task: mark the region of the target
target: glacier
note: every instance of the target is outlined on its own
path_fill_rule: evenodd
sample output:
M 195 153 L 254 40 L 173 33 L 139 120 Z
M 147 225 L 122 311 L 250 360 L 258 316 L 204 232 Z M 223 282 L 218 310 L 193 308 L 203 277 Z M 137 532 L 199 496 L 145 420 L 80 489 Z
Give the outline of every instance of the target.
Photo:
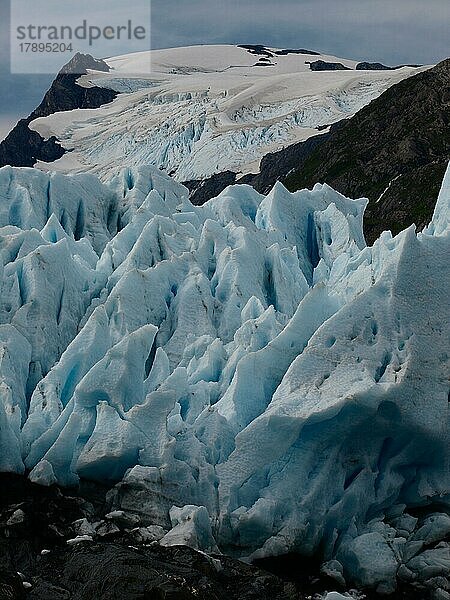
M 179 181 L 203 179 L 228 170 L 238 173 L 258 172 L 260 159 L 266 154 L 326 132 L 333 123 L 352 116 L 393 85 L 428 68 L 405 67 L 389 71 L 357 70 L 355 61 L 319 54 L 315 58 L 328 62 L 342 62 L 349 70 L 313 72 L 310 67 L 311 55 L 307 52 L 289 53 L 266 48 L 273 55 L 270 66 L 261 66 L 256 55 L 242 47 L 230 45 L 202 45 L 134 53 L 105 59 L 110 72 L 91 70 L 77 79 L 77 85 L 83 88 L 97 86 L 120 92 L 115 100 L 96 109 L 79 109 L 59 112 L 32 120 L 29 128 L 47 139 L 54 135 L 67 152 L 59 159 L 50 163 L 38 161 L 35 166 L 41 169 L 69 173 L 93 172 L 104 180 L 118 173 L 123 165 L 123 156 L 127 157 L 127 165 L 137 166 L 149 164 L 159 167 Z
M 450 166 L 444 180 L 431 224 L 420 234 L 412 226 L 395 237 L 385 231 L 371 248 L 365 245 L 362 226 L 366 199 L 348 200 L 325 184 L 291 194 L 279 183 L 265 197 L 248 186 L 231 186 L 199 208 L 189 203 L 188 190 L 153 166 L 129 167 L 102 183 L 92 174 L 45 173 L 32 168 L 0 168 L 0 470 L 28 474 L 32 481 L 44 485 L 76 486 L 84 478 L 109 485 L 112 509 L 137 513 L 145 524 L 165 528 L 164 545 L 187 543 L 204 551 L 220 551 L 248 560 L 294 552 L 322 556 L 324 572 L 390 594 L 401 580 L 444 590 L 448 586 L 450 509 L 448 338 Z

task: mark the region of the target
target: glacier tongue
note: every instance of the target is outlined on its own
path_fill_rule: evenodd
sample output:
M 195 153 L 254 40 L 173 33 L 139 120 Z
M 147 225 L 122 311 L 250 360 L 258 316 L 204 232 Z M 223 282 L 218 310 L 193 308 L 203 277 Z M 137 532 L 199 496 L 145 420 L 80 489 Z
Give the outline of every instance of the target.
M 361 227 L 366 200 L 348 200 L 324 184 L 291 195 L 278 183 L 266 198 L 247 186 L 232 186 L 200 208 L 190 205 L 187 190 L 151 166 L 127 169 L 104 185 L 90 175 L 62 176 L 6 167 L 0 170 L 0 470 L 20 472 L 29 469 L 31 480 L 43 484 L 76 485 L 81 477 L 118 485 L 110 493 L 116 508 L 145 512 L 150 525 L 174 526 L 165 543 L 183 540 L 252 558 L 294 551 L 311 554 L 318 551 L 348 579 L 389 592 L 395 588 L 397 574 L 421 581 L 423 564 L 432 565 L 433 577 L 445 576 L 450 557 L 444 538 L 448 527 L 443 514 L 419 524 L 411 514 L 417 506 L 431 514 L 449 505 L 448 351 L 449 169 L 430 226 L 417 236 L 411 227 L 394 238 L 386 231 L 371 248 L 366 248 Z

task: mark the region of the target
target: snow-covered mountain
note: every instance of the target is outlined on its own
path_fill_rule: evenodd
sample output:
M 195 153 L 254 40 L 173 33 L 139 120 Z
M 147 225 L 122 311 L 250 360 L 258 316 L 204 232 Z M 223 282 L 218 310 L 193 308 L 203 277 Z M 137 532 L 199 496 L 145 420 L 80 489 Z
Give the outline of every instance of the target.
M 362 232 L 364 200 L 349 200 L 325 185 L 291 194 L 279 183 L 264 197 L 247 186 L 232 186 L 199 208 L 190 205 L 187 189 L 151 166 L 127 169 L 103 184 L 92 174 L 68 175 L 7 167 L 0 170 L 0 471 L 30 472 L 31 480 L 43 484 L 75 485 L 80 477 L 115 484 L 111 502 L 169 530 L 162 544 L 186 543 L 252 558 L 298 551 L 308 555 L 321 551 L 326 573 L 390 593 L 399 580 L 441 588 L 448 585 L 450 520 L 445 513 L 449 507 L 448 346 L 449 234 L 450 168 L 446 175 L 431 225 L 418 235 L 412 227 L 393 237 L 385 232 L 372 247 L 366 247 Z
M 229 170 L 239 173 L 257 172 L 261 157 L 270 152 L 327 131 L 332 123 L 351 116 L 394 84 L 420 71 L 411 66 L 391 70 L 325 55 L 305 50 L 279 50 L 257 46 L 217 45 L 157 50 L 106 59 L 97 70 L 91 69 L 77 80 L 77 86 L 89 90 L 100 88 L 119 93 L 114 100 L 97 108 L 68 110 L 55 108 L 55 114 L 33 119 L 28 127 L 46 139 L 54 136 L 67 152 L 50 165 L 40 160 L 36 167 L 64 172 L 94 172 L 104 179 L 117 173 L 124 165 L 133 166 L 151 164 L 174 176 L 179 181 L 202 179 Z

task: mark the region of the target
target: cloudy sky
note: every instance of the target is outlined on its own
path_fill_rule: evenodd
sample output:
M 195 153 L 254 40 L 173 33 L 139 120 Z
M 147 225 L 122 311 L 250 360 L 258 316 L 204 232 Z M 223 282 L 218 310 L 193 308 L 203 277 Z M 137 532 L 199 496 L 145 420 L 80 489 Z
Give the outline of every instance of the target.
M 303 47 L 357 60 L 381 61 L 387 64 L 413 63 L 432 64 L 450 56 L 450 0 L 153 0 L 151 4 L 152 34 L 152 47 L 158 48 L 196 44 L 223 43 L 257 43 L 277 47 Z M 50 75 L 9 75 L 9 31 L 8 0 L 0 0 L 0 139 L 17 119 L 28 114 L 40 101 L 52 78 Z M 129 2 L 114 0 L 89 0 L 89 4 L 96 7 L 97 17 L 103 1 L 117 13 L 122 9 L 125 22 L 131 15 L 129 6 L 137 7 L 137 3 L 150 0 L 136 0 Z M 58 2 L 69 18 L 80 17 L 80 0 Z M 105 15 L 112 13 L 110 8 Z

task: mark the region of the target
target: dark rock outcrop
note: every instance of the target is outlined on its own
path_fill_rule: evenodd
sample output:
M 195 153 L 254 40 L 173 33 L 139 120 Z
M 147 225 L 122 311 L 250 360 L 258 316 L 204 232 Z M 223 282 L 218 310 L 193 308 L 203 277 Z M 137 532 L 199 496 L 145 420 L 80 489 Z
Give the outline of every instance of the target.
M 291 54 L 303 54 L 315 56 L 319 56 L 320 52 L 313 51 L 305 49 L 284 49 L 280 50 L 274 51 L 274 54 L 281 56 L 283 56 Z
M 8 571 L 3 568 L 0 568 L 0 600 L 25 600 L 26 596 L 25 589 L 22 580 L 18 574 Z
M 372 63 L 370 62 L 361 62 L 356 65 L 356 70 L 394 70 L 399 69 L 405 67 L 412 67 L 417 68 L 423 65 L 409 64 L 400 65 L 393 67 L 387 66 L 381 63 L 377 62 Z
M 0 472 L 0 600 L 124 600 L 305 600 L 328 590 L 344 589 L 320 570 L 321 556 L 306 557 L 295 554 L 262 559 L 252 566 L 222 554 L 208 554 L 183 546 L 165 546 L 158 543 L 165 531 L 157 526 L 143 527 L 136 513 L 120 511 L 109 512 L 108 488 L 84 480 L 78 489 L 61 489 L 55 486 L 47 488 L 32 483 L 24 476 Z M 427 592 L 408 584 L 396 590 L 394 598 L 398 600 L 428 600 Z M 365 590 L 366 600 L 380 600 L 375 591 Z
M 51 87 L 45 95 L 41 103 L 30 116 L 32 119 L 47 116 L 56 112 L 72 110 L 79 108 L 83 109 L 92 108 L 97 108 L 105 104 L 110 102 L 117 96 L 117 92 L 106 88 L 96 87 L 85 88 L 77 85 L 76 81 L 81 75 L 86 74 L 88 70 L 94 70 L 108 72 L 110 67 L 103 61 L 95 59 L 90 55 L 77 53 L 61 70 L 53 82 Z
M 262 45 L 243 44 L 245 45 L 238 45 L 238 47 L 245 49 L 250 53 L 256 55 L 261 56 L 265 56 L 270 58 L 275 55 L 280 56 L 285 56 L 291 54 L 298 54 L 305 55 L 318 56 L 321 54 L 318 52 L 309 50 L 300 48 L 301 49 L 289 49 L 271 50 Z
M 264 56 L 270 58 L 274 56 L 273 52 L 269 50 L 264 46 L 262 45 L 245 44 L 243 45 L 238 45 L 239 48 L 242 48 L 246 50 L 251 54 L 259 56 Z
M 361 62 L 356 65 L 355 69 L 358 70 L 391 70 L 395 67 L 390 67 L 378 62 L 370 63 L 372 62 Z
M 47 162 L 52 162 L 60 158 L 65 154 L 65 150 L 57 141 L 56 136 L 52 136 L 45 141 L 37 132 L 29 129 L 28 125 L 32 119 L 29 117 L 26 119 L 21 119 L 0 145 L 0 168 L 7 165 L 32 167 L 39 160 Z
M 365 231 L 368 242 L 373 242 L 384 229 L 397 233 L 414 222 L 420 229 L 430 221 L 447 163 L 450 158 L 450 58 L 435 67 L 402 81 L 389 89 L 328 136 L 284 181 L 290 191 L 312 186 L 317 182 L 325 182 L 350 198 L 368 197 L 370 201 L 365 216 Z
M 221 193 L 227 186 L 232 185 L 236 182 L 236 174 L 231 171 L 224 171 L 226 172 L 219 173 L 203 180 L 193 180 L 183 183 L 189 189 L 191 202 L 195 205 L 202 205 L 209 199 L 214 197 Z
M 57 112 L 66 111 L 81 108 L 97 108 L 115 99 L 117 92 L 105 88 L 97 87 L 84 88 L 76 84 L 76 80 L 89 69 L 108 71 L 110 67 L 103 61 L 95 59 L 91 56 L 77 53 L 61 70 L 45 95 L 40 105 L 25 119 L 20 120 L 10 133 L 0 144 L 0 167 L 7 165 L 16 166 L 32 166 L 39 160 L 51 162 L 61 157 L 66 152 L 53 136 L 46 141 L 36 132 L 29 129 L 30 122 L 37 118 L 47 116 Z
M 329 62 L 321 60 L 317 60 L 309 63 L 311 71 L 324 71 L 347 70 L 352 70 L 348 67 L 347 67 L 341 63 L 337 62 Z
M 209 557 L 185 546 L 163 547 L 157 544 L 140 548 L 113 543 L 97 543 L 80 543 L 74 548 L 46 555 L 40 563 L 39 575 L 33 579 L 33 587 L 27 597 L 34 600 L 49 600 L 48 589 L 52 590 L 54 599 L 64 598 L 82 600 L 100 599 L 105 600 L 141 599 L 158 600 L 288 600 L 305 596 L 295 594 L 295 586 L 259 569 L 222 556 Z
M 132 529 L 134 522 L 124 515 L 112 516 L 115 520 L 105 520 L 104 490 L 87 486 L 93 504 L 77 495 L 80 490 L 61 490 L 56 487 L 46 488 L 33 484 L 23 476 L 0 474 L 1 495 L 0 500 L 0 599 L 19 600 L 26 598 L 37 600 L 147 599 L 200 600 L 301 600 L 305 597 L 297 591 L 296 584 L 285 581 L 261 569 L 221 555 L 210 556 L 184 546 L 164 547 L 142 536 L 141 529 Z M 84 536 L 85 541 L 75 541 L 75 535 Z

